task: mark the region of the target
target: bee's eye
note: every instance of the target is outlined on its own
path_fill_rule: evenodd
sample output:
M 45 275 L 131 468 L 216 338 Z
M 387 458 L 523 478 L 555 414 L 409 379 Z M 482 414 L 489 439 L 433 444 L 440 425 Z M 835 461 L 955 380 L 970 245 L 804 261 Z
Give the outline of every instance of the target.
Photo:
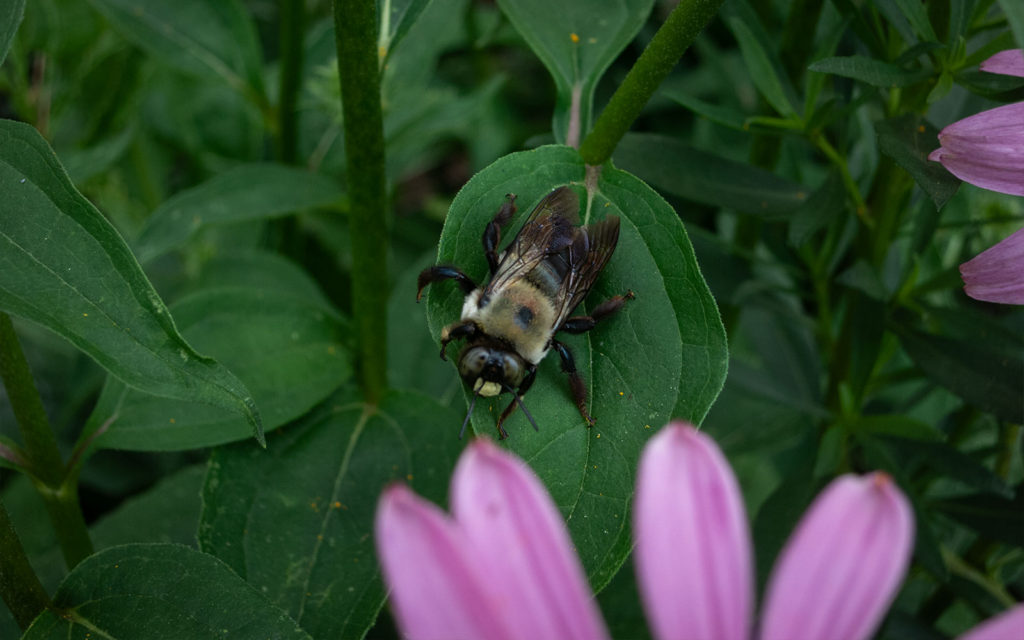
M 503 358 L 504 377 L 504 381 L 512 386 L 517 386 L 522 377 L 522 373 L 519 361 L 509 354 L 505 354 Z
M 463 377 L 468 379 L 472 378 L 475 379 L 483 370 L 489 358 L 489 349 L 477 346 L 469 349 L 463 354 L 460 360 L 459 367 L 460 372 Z

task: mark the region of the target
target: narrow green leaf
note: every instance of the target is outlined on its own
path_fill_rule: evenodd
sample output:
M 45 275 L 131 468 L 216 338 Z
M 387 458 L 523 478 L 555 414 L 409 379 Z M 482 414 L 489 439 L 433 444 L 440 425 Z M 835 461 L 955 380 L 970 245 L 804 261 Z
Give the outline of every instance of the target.
M 193 349 L 180 335 L 168 311 L 124 241 L 98 210 L 73 187 L 49 146 L 32 126 L 0 120 L 0 192 L 5 194 L 0 206 L 0 308 L 38 323 L 61 335 L 130 387 L 159 396 L 219 406 L 244 415 L 258 439 L 262 439 L 262 425 L 254 401 L 243 383 L 223 366 Z
M 235 90 L 258 102 L 265 101 L 262 73 L 262 58 L 253 20 L 238 0 L 177 0 L 171 3 L 160 0 L 90 0 L 91 4 L 106 17 L 122 36 L 163 63 L 185 72 L 225 82 Z
M 807 190 L 797 183 L 762 169 L 689 146 L 677 139 L 657 134 L 633 133 L 626 135 L 617 147 L 614 157 L 616 165 L 635 174 L 666 193 L 713 206 L 731 208 L 745 213 L 768 215 L 792 215 L 807 199 Z M 826 215 L 819 211 L 818 215 L 822 217 Z
M 241 443 L 213 451 L 204 490 L 199 539 L 201 548 L 223 560 L 276 605 L 292 615 L 308 633 L 318 638 L 361 638 L 374 621 L 386 597 L 374 551 L 373 519 L 379 493 L 389 482 L 406 481 L 418 493 L 443 506 L 450 476 L 462 444 L 456 437 L 461 415 L 416 392 L 391 392 L 376 409 L 364 404 L 352 390 L 340 393 L 323 410 L 286 429 L 271 434 L 267 451 Z
M 746 116 L 741 112 L 735 109 L 711 104 L 689 94 L 681 86 L 663 87 L 661 93 L 695 113 L 715 123 L 737 130 L 744 130 Z
M 349 353 L 343 343 L 348 325 L 317 300 L 271 288 L 241 287 L 218 287 L 191 294 L 171 307 L 183 334 L 199 348 L 213 354 L 231 367 L 248 385 L 261 408 L 266 430 L 274 429 L 304 414 L 350 377 L 352 370 Z M 215 445 L 245 438 L 245 423 L 222 409 L 130 391 L 121 382 L 109 379 L 86 426 L 81 440 L 96 447 L 135 450 L 183 450 Z
M 923 40 L 933 42 L 938 40 L 930 21 L 927 13 L 926 4 L 917 0 L 893 0 L 910 24 L 917 36 Z
M 280 639 L 310 639 L 293 620 L 271 604 L 257 589 L 247 584 L 218 559 L 184 546 L 169 544 L 130 544 L 102 551 L 80 563 L 64 581 L 54 596 L 54 609 L 41 614 L 23 636 L 23 640 L 31 640 L 102 637 L 107 638 L 137 638 L 141 629 L 145 629 L 145 637 L 150 640 L 189 638 L 193 640 L 221 640 L 226 637 Z
M 966 526 L 978 532 L 986 538 L 1002 542 L 1019 547 L 1024 547 L 1024 486 L 1018 484 L 1015 488 L 1016 497 L 1012 500 L 988 493 L 974 494 L 957 498 L 937 501 L 933 503 L 935 509 Z
M 25 0 L 0 0 L 0 64 L 2 64 L 9 49 L 11 43 L 23 17 L 25 5 Z
M 984 410 L 990 411 L 1002 419 L 1017 423 L 1024 422 L 1024 396 L 1020 393 L 1024 386 L 1024 357 L 1019 349 L 995 351 L 975 341 L 948 338 L 905 327 L 897 327 L 897 334 L 903 347 L 914 362 L 935 382 Z
M 754 33 L 742 17 L 734 15 L 725 19 L 739 45 L 740 50 L 752 81 L 766 101 L 780 114 L 787 117 L 796 117 L 795 101 L 791 99 L 791 93 L 784 84 L 780 63 L 774 59 L 765 45 Z
M 433 0 L 377 0 L 378 10 L 378 20 L 379 46 L 381 58 L 386 60 L 391 54 L 422 12 Z
M 885 88 L 909 86 L 927 79 L 931 72 L 925 69 L 907 70 L 897 65 L 879 60 L 862 56 L 850 56 L 846 57 L 831 57 L 816 61 L 809 66 L 809 70 L 851 78 L 873 86 Z
M 151 214 L 136 243 L 139 259 L 144 263 L 168 251 L 185 245 L 191 236 L 206 226 L 276 217 L 304 209 L 335 204 L 343 193 L 336 182 L 322 175 L 301 169 L 273 164 L 255 164 L 236 167 L 199 185 L 180 192 L 163 203 Z
M 621 228 L 617 250 L 591 291 L 586 308 L 631 289 L 637 297 L 586 335 L 558 337 L 574 351 L 575 361 L 588 387 L 590 410 L 598 425 L 588 430 L 572 400 L 565 375 L 560 370 L 557 355 L 550 355 L 539 367 L 536 381 L 524 401 L 540 428 L 535 434 L 520 411 L 513 414 L 506 424 L 510 436 L 505 445 L 526 459 L 544 480 L 567 519 L 575 544 L 595 587 L 602 587 L 616 571 L 631 548 L 627 519 L 637 458 L 644 441 L 673 416 L 700 422 L 721 388 L 727 364 L 724 332 L 714 302 L 701 275 L 683 224 L 665 201 L 633 175 L 605 167 L 596 184 L 589 207 L 580 215 L 591 222 L 612 214 L 621 217 Z M 458 194 L 448 213 L 439 248 L 438 262 L 458 265 L 471 277 L 483 282 L 487 269 L 480 242 L 482 231 L 509 193 L 518 194 L 520 213 L 502 234 L 507 243 L 532 207 L 556 186 L 568 184 L 582 192 L 586 171 L 580 155 L 568 147 L 550 146 L 503 157 L 473 177 Z M 444 326 L 459 319 L 464 294 L 451 283 L 437 283 L 428 288 L 428 319 L 435 342 Z M 495 419 L 511 399 L 505 394 L 493 400 L 478 399 L 472 421 L 477 434 L 495 436 Z M 467 406 L 472 395 L 462 386 Z
M 1018 47 L 1024 48 L 1024 4 L 1016 0 L 998 0 L 998 3 L 1005 14 L 1015 40 Z
M 860 416 L 849 427 L 854 434 L 862 433 L 880 436 L 893 436 L 910 440 L 928 442 L 939 442 L 943 440 L 943 434 L 931 425 L 904 415 L 888 414 L 878 415 Z
M 605 70 L 634 38 L 650 14 L 653 0 L 564 0 L 557 2 L 542 0 L 498 0 L 499 6 L 551 74 L 555 82 L 557 95 L 553 126 L 556 142 L 572 141 L 575 132 L 575 145 L 590 130 L 592 116 L 594 90 Z M 578 121 L 572 117 L 574 102 L 578 104 Z
M 929 153 L 938 147 L 938 130 L 922 117 L 914 114 L 906 114 L 890 119 L 877 121 L 875 127 L 880 150 L 890 157 L 913 177 L 915 181 L 933 201 L 937 209 L 941 209 L 955 193 L 961 182 L 942 167 L 940 163 L 930 161 L 927 157 Z

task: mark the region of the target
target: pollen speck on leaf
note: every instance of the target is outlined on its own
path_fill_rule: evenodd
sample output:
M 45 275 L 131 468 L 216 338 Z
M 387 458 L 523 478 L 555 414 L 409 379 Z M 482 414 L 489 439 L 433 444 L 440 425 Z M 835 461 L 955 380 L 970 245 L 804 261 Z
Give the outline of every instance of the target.
M 570 37 L 573 43 L 579 43 L 580 39 L 578 35 L 575 33 L 570 33 Z
M 413 474 L 407 474 L 406 477 L 407 481 L 412 481 L 413 479 Z
M 918 128 L 918 132 L 920 133 L 924 133 L 926 130 L 924 126 L 923 125 L 919 125 Z
M 170 418 L 169 421 L 169 423 L 174 424 L 176 423 L 176 420 L 174 418 Z

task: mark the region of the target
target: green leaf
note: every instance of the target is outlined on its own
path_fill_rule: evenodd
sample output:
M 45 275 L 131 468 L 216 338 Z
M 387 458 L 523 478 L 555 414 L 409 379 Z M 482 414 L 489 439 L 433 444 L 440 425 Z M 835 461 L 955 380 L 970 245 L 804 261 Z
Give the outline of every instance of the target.
M 1019 547 L 1024 547 L 1024 486 L 1018 484 L 1015 488 L 1016 496 L 1012 501 L 989 493 L 979 493 L 952 499 L 942 500 L 932 503 L 935 509 L 962 524 L 978 532 L 986 538 L 1002 542 Z
M 168 251 L 185 245 L 191 236 L 206 226 L 276 217 L 304 209 L 337 203 L 343 193 L 336 182 L 324 176 L 304 170 L 275 164 L 255 164 L 236 167 L 197 186 L 181 191 L 161 204 L 150 216 L 136 243 L 139 260 L 145 263 Z
M 529 462 L 542 478 L 566 517 L 577 549 L 596 589 L 608 582 L 629 551 L 628 506 L 633 490 L 633 475 L 641 447 L 654 432 L 674 416 L 699 423 L 721 389 L 727 365 L 725 338 L 717 308 L 701 275 L 683 225 L 666 202 L 633 175 L 605 167 L 590 194 L 594 198 L 582 216 L 585 222 L 616 214 L 622 219 L 618 248 L 591 291 L 586 308 L 631 289 L 637 297 L 588 334 L 563 337 L 587 385 L 590 410 L 598 425 L 588 430 L 572 400 L 567 381 L 554 354 L 540 364 L 536 381 L 524 400 L 541 430 L 534 434 L 521 412 L 514 413 L 506 424 L 511 436 L 505 444 Z M 438 262 L 454 264 L 481 282 L 488 271 L 480 242 L 481 234 L 508 193 L 517 193 L 520 213 L 502 234 L 507 243 L 532 207 L 556 186 L 570 184 L 582 192 L 586 167 L 574 149 L 550 146 L 505 156 L 474 176 L 461 190 L 450 208 L 440 242 Z M 458 320 L 464 294 L 451 283 L 437 283 L 428 288 L 428 322 L 436 341 L 443 326 Z M 472 421 L 476 433 L 494 435 L 496 417 L 511 399 L 504 394 L 493 400 L 478 399 Z M 462 385 L 467 406 L 471 395 Z
M 911 358 L 929 378 L 971 403 L 1005 420 L 1016 423 L 1024 422 L 1024 397 L 1020 394 L 1024 386 L 1024 358 L 1020 349 L 1004 350 L 994 350 L 979 342 L 934 335 L 906 327 L 897 327 L 897 334 L 903 347 Z
M 696 114 L 718 124 L 740 131 L 744 130 L 746 115 L 737 109 L 711 104 L 687 93 L 683 87 L 678 86 L 662 87 L 660 92 L 667 97 L 677 102 Z
M 262 410 L 266 429 L 274 429 L 304 414 L 351 376 L 351 362 L 343 341 L 348 325 L 319 301 L 298 293 L 269 288 L 243 287 L 218 287 L 191 294 L 171 307 L 183 334 L 193 343 L 223 360 L 246 381 Z M 117 380 L 108 380 L 81 438 L 96 447 L 136 450 L 182 450 L 214 445 L 245 438 L 245 424 L 235 416 L 220 409 L 131 391 Z
M 792 215 L 807 199 L 807 190 L 799 184 L 759 168 L 691 147 L 675 138 L 656 134 L 630 133 L 625 136 L 616 149 L 614 156 L 616 165 L 635 174 L 659 189 L 676 196 L 713 206 L 731 208 L 745 213 L 784 216 Z
M 998 4 L 1005 14 L 1015 40 L 1018 47 L 1024 48 L 1024 4 L 1014 0 L 998 0 Z
M 910 24 L 916 35 L 925 41 L 937 41 L 936 35 L 933 29 L 927 13 L 926 4 L 916 0 L 893 0 Z
M 254 638 L 310 638 L 289 617 L 268 602 L 263 595 L 232 572 L 222 561 L 184 546 L 169 544 L 130 544 L 102 551 L 86 559 L 71 572 L 54 595 L 54 609 L 43 612 L 25 633 L 22 640 L 30 640 L 102 637 L 107 638 L 139 637 L 140 629 L 145 629 L 145 637 L 150 640 L 189 638 L 193 640 L 221 640 L 226 637 Z
M 125 38 L 161 62 L 187 73 L 225 82 L 235 90 L 258 102 L 265 101 L 262 73 L 262 58 L 253 21 L 239 0 L 177 0 L 171 3 L 160 0 L 90 0 L 91 4 L 110 21 L 111 25 Z
M 389 57 L 398 44 L 414 23 L 421 13 L 433 0 L 378 0 L 379 42 L 380 55 L 383 60 Z
M 396 278 L 393 293 L 388 302 L 388 384 L 393 388 L 418 390 L 449 405 L 461 385 L 461 379 L 448 363 L 440 359 L 438 345 L 429 332 L 425 317 L 426 305 L 415 301 L 418 274 L 435 262 L 435 251 L 429 251 Z
M 854 79 L 873 86 L 885 88 L 909 86 L 927 79 L 931 72 L 925 69 L 908 70 L 894 64 L 875 59 L 862 56 L 849 56 L 847 57 L 830 57 L 812 63 L 808 68 L 812 71 L 821 72 Z
M 919 115 L 913 114 L 904 115 L 876 122 L 875 127 L 880 150 L 890 157 L 913 177 L 915 181 L 932 200 L 938 210 L 955 194 L 961 182 L 951 174 L 939 163 L 928 160 L 927 155 L 939 146 L 937 129 Z
M 374 550 L 372 526 L 380 490 L 393 481 L 405 481 L 426 498 L 443 505 L 452 469 L 461 444 L 456 437 L 460 414 L 412 392 L 391 392 L 376 409 L 363 404 L 352 390 L 338 394 L 323 410 L 286 429 L 270 434 L 267 451 L 242 443 L 217 449 L 213 453 L 204 491 L 199 540 L 202 549 L 219 557 L 317 638 L 362 637 L 373 623 L 385 598 Z
M 849 425 L 850 431 L 855 434 L 865 434 L 883 436 L 893 436 L 910 440 L 926 442 L 939 442 L 944 439 L 943 434 L 937 429 L 929 424 L 904 415 L 890 414 L 858 416 L 855 422 Z
M 590 129 L 592 116 L 594 91 L 605 70 L 634 38 L 650 14 L 653 0 L 566 0 L 555 2 L 544 0 L 498 0 L 500 8 L 551 74 L 555 82 L 557 95 L 553 126 L 556 142 L 572 141 L 574 129 L 577 143 Z M 578 112 L 578 120 L 573 117 Z
M 11 43 L 23 17 L 25 6 L 25 0 L 0 0 L 0 64 L 2 64 L 5 58 Z
M 736 39 L 752 81 L 766 101 L 780 114 L 787 117 L 797 117 L 797 112 L 794 106 L 797 102 L 794 97 L 792 88 L 785 79 L 781 64 L 774 56 L 769 45 L 755 33 L 746 20 L 755 18 L 750 16 L 734 14 L 726 18 L 726 22 Z
M 169 312 L 116 229 L 71 184 L 50 147 L 31 126 L 5 120 L 0 122 L 0 191 L 5 195 L 0 206 L 0 309 L 41 324 L 71 342 L 126 385 L 159 396 L 213 405 L 243 414 L 258 439 L 262 439 L 262 426 L 256 406 L 244 384 L 224 366 L 194 350 L 180 335 Z

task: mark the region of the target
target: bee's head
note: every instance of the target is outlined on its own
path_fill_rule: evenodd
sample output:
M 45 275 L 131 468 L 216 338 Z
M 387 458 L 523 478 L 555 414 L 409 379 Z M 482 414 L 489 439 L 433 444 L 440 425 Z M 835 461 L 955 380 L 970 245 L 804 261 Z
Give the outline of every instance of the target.
M 518 354 L 498 347 L 479 345 L 468 345 L 461 354 L 458 367 L 461 376 L 476 394 L 487 397 L 497 396 L 505 389 L 515 389 L 523 379 L 527 370 L 525 362 Z

